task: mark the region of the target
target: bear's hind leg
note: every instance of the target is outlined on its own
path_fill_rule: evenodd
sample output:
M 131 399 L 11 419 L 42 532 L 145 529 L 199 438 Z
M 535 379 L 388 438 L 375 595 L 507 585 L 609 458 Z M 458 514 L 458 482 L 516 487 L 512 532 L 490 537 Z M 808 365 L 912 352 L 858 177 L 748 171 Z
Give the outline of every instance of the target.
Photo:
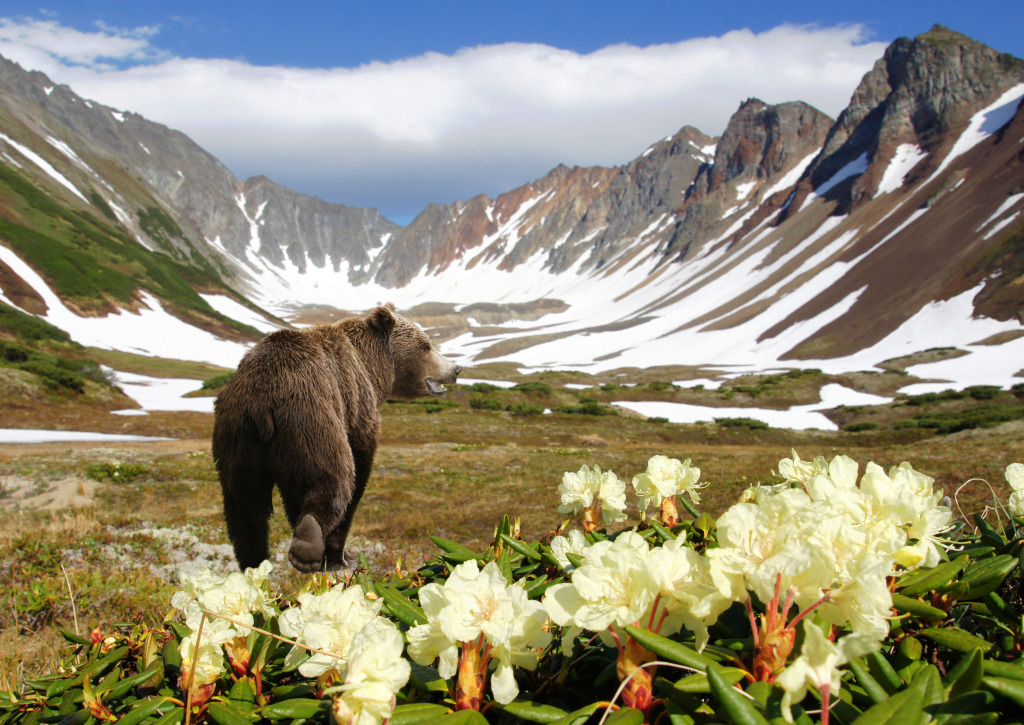
M 272 513 L 272 485 L 253 476 L 249 473 L 232 473 L 223 472 L 221 477 L 224 502 L 224 511 L 229 537 L 232 543 L 239 566 L 241 570 L 258 567 L 269 556 L 268 545 L 268 521 Z M 239 480 L 243 480 L 248 485 L 239 486 Z
M 355 442 L 351 441 L 355 468 L 355 480 L 351 499 L 338 526 L 328 534 L 326 544 L 326 568 L 331 571 L 344 569 L 353 570 L 358 566 L 359 560 L 357 555 L 346 547 L 348 534 L 355 512 L 368 481 L 372 467 L 376 446 L 375 441 L 372 437 L 369 441 L 364 441 L 365 450 L 361 450 L 355 446 Z
M 349 463 L 334 471 L 323 470 L 312 474 L 307 472 L 303 481 L 291 481 L 289 485 L 279 486 L 284 500 L 287 515 L 293 526 L 293 537 L 289 546 L 289 562 L 299 571 L 308 573 L 325 570 L 326 532 L 332 532 L 344 518 L 350 503 L 353 481 L 351 461 L 347 459 Z

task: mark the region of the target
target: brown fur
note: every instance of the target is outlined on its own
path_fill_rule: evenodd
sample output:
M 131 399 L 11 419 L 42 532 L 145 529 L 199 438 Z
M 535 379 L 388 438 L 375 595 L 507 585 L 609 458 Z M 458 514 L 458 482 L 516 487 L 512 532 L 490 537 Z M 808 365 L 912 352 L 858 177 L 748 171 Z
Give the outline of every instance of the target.
M 443 392 L 443 383 L 452 383 L 461 369 L 434 351 L 427 336 L 417 326 L 394 312 L 393 304 L 375 308 L 366 318 L 348 318 L 333 325 L 273 332 L 243 356 L 235 376 L 216 400 L 212 451 L 221 483 L 227 527 L 241 569 L 258 566 L 268 555 L 268 520 L 272 512 L 272 488 L 277 484 L 294 534 L 289 550 L 290 562 L 301 572 L 354 566 L 356 558 L 344 549 L 347 534 L 370 473 L 380 431 L 379 405 L 389 398 L 409 399 Z

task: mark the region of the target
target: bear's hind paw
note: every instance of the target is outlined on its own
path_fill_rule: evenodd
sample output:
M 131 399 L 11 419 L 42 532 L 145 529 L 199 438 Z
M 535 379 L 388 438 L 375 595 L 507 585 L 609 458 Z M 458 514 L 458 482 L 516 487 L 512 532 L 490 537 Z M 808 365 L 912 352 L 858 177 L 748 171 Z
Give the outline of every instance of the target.
M 294 529 L 294 534 L 289 547 L 289 560 L 293 567 L 301 572 L 310 573 L 323 570 L 323 559 L 325 550 L 322 530 L 319 524 L 311 514 L 306 514 Z

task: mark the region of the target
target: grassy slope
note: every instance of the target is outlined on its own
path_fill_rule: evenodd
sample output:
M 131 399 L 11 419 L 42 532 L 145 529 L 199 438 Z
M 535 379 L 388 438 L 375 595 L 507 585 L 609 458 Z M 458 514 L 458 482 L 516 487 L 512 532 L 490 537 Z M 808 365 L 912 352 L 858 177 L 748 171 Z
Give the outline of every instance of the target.
M 467 399 L 477 394 L 463 387 L 448 394 L 457 405 L 429 414 L 426 405 L 389 403 L 383 407 L 384 433 L 372 480 L 353 528 L 353 541 L 377 571 L 393 567 L 397 555 L 410 567 L 433 548 L 427 536 L 436 535 L 484 548 L 503 512 L 522 517 L 526 537 L 537 537 L 559 525 L 557 486 L 563 473 L 587 464 L 613 470 L 625 481 L 644 469 L 649 456 L 660 453 L 693 460 L 709 483 L 700 505 L 714 515 L 725 510 L 750 483 L 772 480 L 771 471 L 794 448 L 805 458 L 842 452 L 864 463 L 872 459 L 885 467 L 908 459 L 949 494 L 969 478 L 984 478 L 1004 499 L 1007 489 L 1001 475 L 1007 463 L 1024 460 L 1021 422 L 939 437 L 924 429 L 853 434 L 729 428 L 711 424 L 677 425 L 629 417 L 560 414 L 526 416 L 470 408 Z M 29 482 L 40 491 L 70 482 L 83 490 L 95 486 L 93 508 L 71 510 L 0 509 L 0 689 L 13 686 L 19 676 L 52 669 L 61 656 L 59 627 L 83 630 L 136 616 L 155 622 L 166 613 L 176 582 L 173 572 L 181 562 L 201 561 L 209 547 L 226 544 L 217 482 L 209 451 L 210 415 L 181 413 L 128 419 L 133 424 L 162 429 L 187 440 L 163 444 L 0 446 L 0 481 L 13 501 L 14 482 Z M 551 391 L 487 392 L 502 399 L 535 400 L 546 406 L 577 400 L 591 391 L 567 391 L 556 384 Z M 992 496 L 985 483 L 968 485 L 956 499 L 965 512 L 981 511 Z M 281 556 L 290 534 L 279 507 L 272 528 L 272 549 Z M 282 562 L 276 574 L 284 591 L 296 590 L 299 577 Z M 111 419 L 124 420 L 94 411 L 93 430 Z M 174 532 L 175 539 L 154 533 L 154 528 Z M 787 384 L 807 384 L 804 375 Z

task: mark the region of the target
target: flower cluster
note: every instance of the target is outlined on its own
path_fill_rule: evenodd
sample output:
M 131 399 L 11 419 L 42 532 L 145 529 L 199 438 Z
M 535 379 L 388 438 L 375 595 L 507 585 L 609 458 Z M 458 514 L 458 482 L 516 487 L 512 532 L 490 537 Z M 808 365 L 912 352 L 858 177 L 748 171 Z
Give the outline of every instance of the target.
M 586 649 L 596 640 L 618 652 L 615 670 L 622 682 L 622 703 L 639 710 L 649 722 L 655 715 L 654 680 L 658 642 L 679 634 L 707 657 L 710 631 L 733 605 L 727 621 L 748 621 L 751 645 L 732 661 L 747 680 L 778 684 L 784 717 L 814 687 L 821 695 L 824 723 L 842 685 L 841 667 L 881 647 L 894 612 L 893 590 L 900 578 L 916 569 L 932 569 L 946 559 L 953 514 L 932 480 L 905 462 L 886 470 L 871 462 L 862 468 L 847 456 L 801 460 L 796 453 L 778 463 L 778 483 L 753 486 L 715 522 L 682 501 L 696 521 L 677 526 L 676 497 L 700 504 L 700 470 L 685 461 L 655 455 L 632 481 L 641 513 L 657 506 L 662 521 L 611 534 L 598 528 L 626 520 L 626 486 L 613 472 L 585 466 L 561 479 L 559 512 L 581 514 L 584 528 L 557 534 L 548 545 L 525 543 L 507 523 L 493 549 L 479 555 L 466 549 L 420 570 L 404 588 L 340 584 L 321 593 L 305 592 L 282 613 L 266 589 L 271 564 L 221 577 L 206 571 L 187 579 L 172 601 L 191 631 L 180 642 L 182 688 L 189 688 L 191 703 L 207 703 L 230 663 L 232 679 L 253 678 L 259 688 L 259 667 L 248 663 L 250 629 L 276 616 L 278 632 L 293 644 L 279 667 L 317 681 L 317 693 L 332 695 L 331 714 L 338 725 L 375 725 L 389 719 L 415 664 L 433 666 L 448 684 L 447 707 L 482 710 L 488 688 L 495 704 L 507 706 L 520 696 L 514 668 L 534 671 L 549 649 L 570 662 L 581 641 Z M 1024 465 L 1014 463 L 1004 473 L 1013 490 L 1006 505 L 1012 516 L 1024 516 Z M 405 611 L 406 630 L 380 614 L 386 602 L 391 614 Z M 549 669 L 544 687 L 558 680 Z M 598 636 L 580 640 L 584 630 Z M 1017 554 L 1006 558 L 1015 567 Z
M 439 659 L 439 673 L 444 679 L 460 673 L 456 698 L 459 709 L 479 709 L 484 676 L 492 659 L 497 663 L 490 687 L 495 700 L 500 703 L 509 703 L 519 694 L 511 666 L 534 670 L 537 664 L 539 652 L 549 644 L 552 635 L 546 630 L 547 616 L 538 601 L 530 600 L 522 586 L 511 586 L 493 561 L 480 570 L 475 560 L 455 566 L 445 585 L 427 584 L 419 593 L 420 602 L 429 622 L 409 629 L 409 655 L 417 664 L 428 665 Z
M 577 473 L 566 472 L 558 489 L 561 496 L 561 502 L 558 508 L 559 513 L 575 515 L 582 512 L 584 530 L 589 532 L 599 528 L 598 519 L 607 526 L 626 520 L 625 484 L 611 471 L 602 472 L 598 465 L 591 469 L 584 464 Z
M 278 612 L 267 592 L 266 582 L 273 565 L 267 560 L 257 568 L 221 576 L 206 569 L 194 576 L 183 576 L 184 590 L 176 592 L 172 598 L 172 606 L 183 612 L 186 624 L 191 631 L 181 642 L 179 650 L 182 660 L 182 679 L 190 683 L 194 694 L 203 699 L 213 691 L 209 688 L 225 670 L 224 646 L 234 647 L 236 642 L 249 634 L 245 628 L 253 625 L 255 612 L 271 617 Z

